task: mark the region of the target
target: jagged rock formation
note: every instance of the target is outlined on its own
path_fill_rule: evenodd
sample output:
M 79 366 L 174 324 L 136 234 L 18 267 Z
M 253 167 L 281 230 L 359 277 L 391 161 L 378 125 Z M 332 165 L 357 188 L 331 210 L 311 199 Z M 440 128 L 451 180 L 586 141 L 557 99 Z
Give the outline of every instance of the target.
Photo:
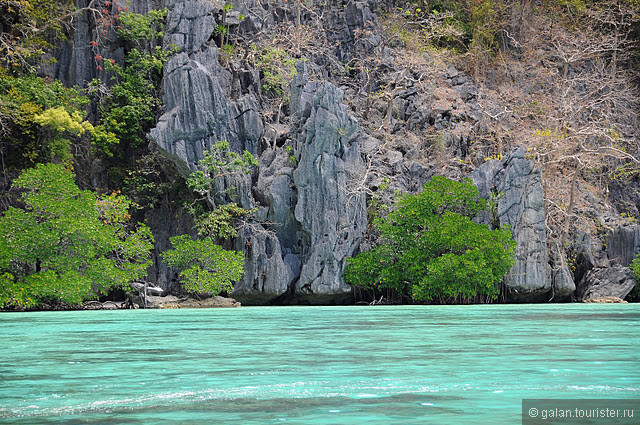
M 294 215 L 309 243 L 299 278 L 295 286 L 296 293 L 304 297 L 322 294 L 332 296 L 350 293 L 350 287 L 345 284 L 342 276 L 346 258 L 354 253 L 363 237 L 366 227 L 365 197 L 362 193 L 352 192 L 350 186 L 364 169 L 359 147 L 355 142 L 358 126 L 354 119 L 348 115 L 341 91 L 329 83 L 318 83 L 308 82 L 303 62 L 298 75 L 294 80 L 292 92 L 292 109 L 297 135 L 295 151 L 299 158 L 297 167 L 293 173 L 293 180 L 298 194 Z
M 637 284 L 633 278 L 631 271 L 628 267 L 640 249 L 640 226 L 632 224 L 623 226 L 618 226 L 600 235 L 593 235 L 589 232 L 581 232 L 574 236 L 573 240 L 574 260 L 575 269 L 573 275 L 578 287 L 573 297 L 579 301 L 586 301 L 597 298 L 606 297 L 612 297 L 625 298 Z
M 70 40 L 62 41 L 55 52 L 56 61 L 49 65 L 44 65 L 43 71 L 54 78 L 58 79 L 68 86 L 86 87 L 87 83 L 100 76 L 96 69 L 94 58 L 97 47 L 91 47 L 90 42 L 96 40 L 98 31 L 95 20 L 88 8 L 97 6 L 93 0 L 74 0 L 75 9 L 85 10 L 74 18 Z M 165 0 L 130 0 L 125 3 L 130 12 L 145 14 L 151 10 L 164 8 Z M 116 59 L 121 63 L 124 57 L 124 51 L 121 46 L 110 46 L 100 51 L 103 56 Z
M 241 205 L 246 208 L 258 207 L 258 221 L 244 227 L 240 232 L 235 247 L 246 252 L 245 275 L 232 294 L 244 303 L 262 304 L 272 302 L 279 297 L 294 298 L 299 302 L 341 302 L 348 299 L 351 290 L 342 277 L 346 257 L 352 255 L 358 246 L 366 227 L 365 200 L 362 194 L 348 192 L 351 175 L 363 167 L 360 151 L 354 137 L 358 131 L 358 124 L 348 115 L 341 90 L 329 83 L 309 82 L 302 64 L 292 90 L 291 109 L 293 124 L 290 130 L 296 164 L 292 163 L 288 153 L 274 145 L 261 148 L 259 142 L 264 132 L 253 83 L 245 84 L 236 98 L 232 92 L 233 76 L 220 65 L 217 48 L 211 37 L 215 22 L 216 5 L 208 1 L 168 1 L 169 11 L 165 42 L 178 45 L 179 53 L 166 64 L 164 77 L 166 110 L 149 136 L 177 165 L 181 173 L 185 176 L 195 168 L 204 151 L 218 140 L 228 141 L 234 151 L 247 150 L 260 158 L 261 166 L 258 171 L 254 198 L 249 179 L 224 182 L 239 189 Z
M 235 99 L 230 99 L 231 73 L 220 65 L 218 49 L 212 39 L 216 21 L 214 15 L 216 11 L 216 3 L 204 0 L 198 1 L 169 0 L 165 41 L 166 47 L 174 43 L 180 51 L 165 64 L 164 78 L 166 111 L 150 134 L 151 139 L 177 164 L 181 173 L 185 176 L 196 169 L 197 161 L 202 158 L 203 152 L 220 140 L 228 141 L 234 151 L 248 150 L 256 156 L 259 139 L 263 131 L 262 122 L 258 114 L 259 107 L 253 92 Z
M 572 301 L 576 287 L 574 274 L 571 271 L 565 254 L 561 248 L 559 243 L 552 244 L 552 245 L 550 252 L 550 262 L 552 265 L 552 294 L 548 301 L 553 301 L 557 302 L 564 301 Z
M 640 225 L 619 226 L 606 235 L 606 249 L 598 239 L 592 239 L 588 232 L 573 237 L 576 248 L 574 263 L 575 270 L 571 271 L 564 253 L 557 243 L 549 249 L 546 237 L 544 203 L 540 171 L 535 168 L 532 160 L 526 160 L 523 148 L 518 148 L 502 160 L 490 160 L 471 173 L 474 183 L 479 188 L 480 196 L 489 199 L 492 195 L 497 198 L 496 210 L 482 217 L 484 222 L 511 226 L 517 244 L 515 265 L 504 279 L 509 299 L 516 302 L 567 301 L 573 298 L 582 301 L 603 297 L 625 298 L 636 284 L 627 267 L 640 251 Z
M 368 174 L 361 155 L 366 155 L 375 171 L 370 174 L 364 185 L 375 189 L 383 176 L 395 176 L 393 186 L 405 191 L 416 191 L 436 171 L 421 160 L 419 146 L 397 144 L 380 149 L 381 141 L 362 132 L 343 104 L 343 92 L 330 83 L 308 81 L 305 65 L 301 65 L 292 86 L 288 124 L 264 124 L 260 116 L 261 96 L 257 74 L 250 69 L 239 71 L 232 66 L 233 74 L 221 66 L 212 33 L 220 6 L 212 2 L 168 0 L 169 9 L 166 42 L 178 45 L 180 51 L 165 68 L 166 112 L 151 133 L 151 138 L 177 164 L 183 176 L 192 171 L 205 150 L 218 140 L 227 140 L 235 151 L 248 150 L 259 157 L 261 165 L 252 184 L 249 180 L 224 182 L 241 188 L 240 204 L 245 208 L 257 207 L 256 222 L 242 229 L 235 245 L 246 253 L 245 275 L 232 294 L 246 305 L 278 302 L 335 302 L 348 299 L 350 289 L 341 278 L 346 258 L 358 249 L 366 228 L 365 200 L 362 190 L 353 183 L 357 176 Z M 484 197 L 497 196 L 493 216 L 483 217 L 487 223 L 511 226 L 517 244 L 516 263 L 505 279 L 508 300 L 521 302 L 560 301 L 569 300 L 575 290 L 574 275 L 560 246 L 547 247 L 541 175 L 520 147 L 501 160 L 486 161 L 471 176 Z M 375 119 L 375 114 L 392 134 L 406 126 L 417 134 L 435 134 L 434 149 L 447 149 L 462 159 L 472 151 L 471 134 L 487 130 L 478 101 L 478 90 L 468 76 L 451 67 L 443 71 L 444 84 L 428 86 L 427 93 L 415 82 L 421 75 L 404 72 L 391 73 L 393 90 L 389 102 L 377 111 L 368 107 L 361 118 Z M 338 44 L 336 55 L 345 58 L 353 57 L 362 46 L 378 46 L 381 41 L 374 31 L 376 18 L 365 2 L 352 2 L 344 12 L 331 11 L 329 21 L 335 24 L 328 37 Z M 250 7 L 256 12 L 242 27 L 247 33 L 264 29 L 279 19 L 294 19 L 284 10 L 276 10 L 272 15 L 256 4 L 239 4 L 239 11 Z M 638 250 L 619 248 L 625 259 Z M 386 51 L 382 59 L 392 67 L 393 57 Z M 354 37 L 359 27 L 367 37 Z M 291 153 L 282 149 L 284 143 L 293 148 Z
M 283 296 L 298 302 L 318 303 L 348 301 L 351 290 L 342 277 L 346 258 L 354 253 L 362 239 L 366 226 L 365 200 L 361 193 L 349 193 L 349 185 L 352 174 L 363 167 L 359 146 L 353 139 L 358 130 L 357 124 L 348 114 L 342 102 L 342 92 L 330 83 L 309 83 L 304 64 L 300 64 L 299 73 L 293 84 L 291 106 L 293 118 L 292 132 L 294 159 L 283 149 L 267 148 L 260 157 L 261 164 L 255 189 L 256 197 L 261 207 L 258 215 L 274 229 L 269 231 L 259 224 L 243 229 L 239 239 L 238 249 L 244 247 L 248 254 L 244 278 L 236 285 L 233 296 L 245 303 L 266 303 Z

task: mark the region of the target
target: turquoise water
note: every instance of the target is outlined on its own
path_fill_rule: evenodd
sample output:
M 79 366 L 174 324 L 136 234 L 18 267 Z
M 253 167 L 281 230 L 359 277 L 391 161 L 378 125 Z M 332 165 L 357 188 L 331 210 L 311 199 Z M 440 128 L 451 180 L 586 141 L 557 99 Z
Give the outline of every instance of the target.
M 210 423 L 377 424 L 520 424 L 522 398 L 640 398 L 640 305 L 572 305 L 406 306 L 382 307 L 265 307 L 229 309 L 49 312 L 0 314 L 0 423 L 18 424 L 206 424 Z

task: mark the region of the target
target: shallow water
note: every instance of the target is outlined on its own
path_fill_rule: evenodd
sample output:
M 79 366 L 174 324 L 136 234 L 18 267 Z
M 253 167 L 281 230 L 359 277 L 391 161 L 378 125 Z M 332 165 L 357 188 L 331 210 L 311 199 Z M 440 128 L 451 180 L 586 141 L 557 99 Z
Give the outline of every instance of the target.
M 469 424 L 520 423 L 522 398 L 640 398 L 640 305 L 567 304 L 561 305 L 404 306 L 384 307 L 261 307 L 233 309 L 50 312 L 0 314 L 0 423 L 24 424 L 160 424 L 246 423 L 348 424 Z

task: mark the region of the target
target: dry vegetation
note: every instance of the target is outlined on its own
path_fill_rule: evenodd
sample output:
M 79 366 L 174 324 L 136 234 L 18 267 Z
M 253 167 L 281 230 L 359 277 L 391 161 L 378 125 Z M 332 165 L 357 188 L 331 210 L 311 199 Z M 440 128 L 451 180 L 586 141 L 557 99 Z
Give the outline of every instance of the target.
M 520 29 L 520 40 L 513 50 L 501 52 L 496 56 L 495 83 L 490 88 L 482 85 L 487 98 L 498 99 L 504 106 L 503 112 L 492 121 L 511 143 L 524 145 L 543 171 L 548 217 L 549 235 L 564 242 L 571 227 L 594 231 L 599 224 L 594 218 L 605 215 L 614 216 L 615 212 L 607 198 L 609 182 L 615 179 L 629 180 L 638 176 L 639 165 L 638 114 L 638 90 L 635 71 L 636 40 L 630 38 L 639 18 L 634 9 L 621 2 L 602 2 L 598 7 L 585 10 L 578 19 L 558 20 L 560 10 L 530 7 Z
M 426 80 L 436 84 L 431 88 L 434 103 L 453 99 L 451 107 L 457 110 L 455 93 L 440 79 L 450 64 L 468 71 L 478 88 L 478 100 L 486 125 L 479 128 L 458 125 L 447 134 L 457 137 L 466 132 L 474 145 L 457 162 L 463 170 L 469 171 L 488 158 L 499 158 L 518 145 L 524 145 L 531 159 L 535 159 L 543 171 L 550 237 L 564 242 L 571 228 L 595 231 L 601 224 L 600 217 L 622 220 L 608 198 L 608 186 L 612 180 L 627 181 L 638 178 L 640 162 L 638 127 L 637 35 L 639 18 L 637 6 L 625 1 L 607 1 L 589 5 L 584 9 L 570 7 L 576 2 L 494 2 L 494 8 L 483 16 L 476 16 L 474 35 L 466 50 L 436 47 L 441 34 L 446 34 L 451 46 L 461 45 L 460 34 L 445 20 L 408 19 L 400 13 L 389 14 L 381 21 L 391 39 L 397 40 L 401 67 L 427 76 Z M 453 150 L 439 151 L 435 142 L 429 156 L 441 166 L 452 163 L 451 158 L 440 158 L 442 154 L 456 155 Z M 419 136 L 437 141 L 439 133 Z M 393 90 L 386 90 L 382 96 L 393 96 Z
M 543 171 L 550 238 L 563 242 L 572 227 L 594 230 L 602 225 L 601 217 L 622 219 L 608 199 L 608 185 L 613 181 L 637 180 L 639 167 L 637 53 L 640 28 L 639 5 L 633 0 L 584 1 L 580 0 L 487 0 L 464 2 L 422 0 L 414 3 L 382 2 L 375 18 L 360 23 L 352 32 L 350 41 L 337 37 L 347 24 L 339 18 L 342 6 L 333 2 L 292 1 L 285 5 L 273 3 L 276 23 L 242 46 L 241 42 L 235 56 L 272 71 L 272 84 L 281 88 L 264 97 L 273 104 L 264 121 L 274 124 L 287 123 L 288 88 L 295 60 L 306 58 L 312 79 L 328 79 L 345 90 L 345 99 L 365 133 L 383 142 L 369 157 L 370 168 L 365 174 L 376 184 L 392 175 L 394 158 L 400 152 L 405 164 L 412 161 L 453 178 L 466 175 L 489 158 L 499 158 L 521 144 Z M 262 51 L 251 50 L 252 43 L 259 41 Z

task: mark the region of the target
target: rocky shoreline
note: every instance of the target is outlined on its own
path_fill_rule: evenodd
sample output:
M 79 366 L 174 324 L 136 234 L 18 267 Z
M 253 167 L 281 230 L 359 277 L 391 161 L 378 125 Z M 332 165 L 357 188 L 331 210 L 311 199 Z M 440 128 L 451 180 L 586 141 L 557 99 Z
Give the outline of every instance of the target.
M 0 309 L 0 312 L 52 311 L 106 310 L 150 309 L 184 309 L 207 308 L 236 308 L 242 305 L 234 299 L 220 296 L 218 296 L 202 299 L 198 299 L 186 296 L 182 297 L 168 295 L 163 297 L 159 296 L 148 296 L 146 306 L 141 298 L 135 297 L 126 300 L 112 301 L 98 301 L 94 300 L 86 301 L 82 305 L 73 306 L 62 304 L 44 304 L 35 309 L 26 310 L 10 309 Z
M 146 308 L 141 304 L 132 303 L 128 300 L 114 301 L 86 301 L 81 305 L 77 306 L 59 305 L 46 305 L 42 306 L 36 310 L 22 310 L 0 309 L 0 313 L 5 312 L 48 311 L 68 311 L 91 310 L 119 310 L 142 309 L 195 309 L 218 308 L 235 308 L 242 307 L 241 303 L 232 298 L 218 296 L 202 299 L 198 299 L 190 297 L 179 297 L 171 295 L 163 296 L 148 296 Z M 577 303 L 600 304 L 624 304 L 633 303 L 618 297 L 612 296 L 603 296 L 575 302 Z M 354 306 L 407 305 L 405 304 L 392 304 L 383 301 L 369 302 L 360 301 L 353 304 Z

